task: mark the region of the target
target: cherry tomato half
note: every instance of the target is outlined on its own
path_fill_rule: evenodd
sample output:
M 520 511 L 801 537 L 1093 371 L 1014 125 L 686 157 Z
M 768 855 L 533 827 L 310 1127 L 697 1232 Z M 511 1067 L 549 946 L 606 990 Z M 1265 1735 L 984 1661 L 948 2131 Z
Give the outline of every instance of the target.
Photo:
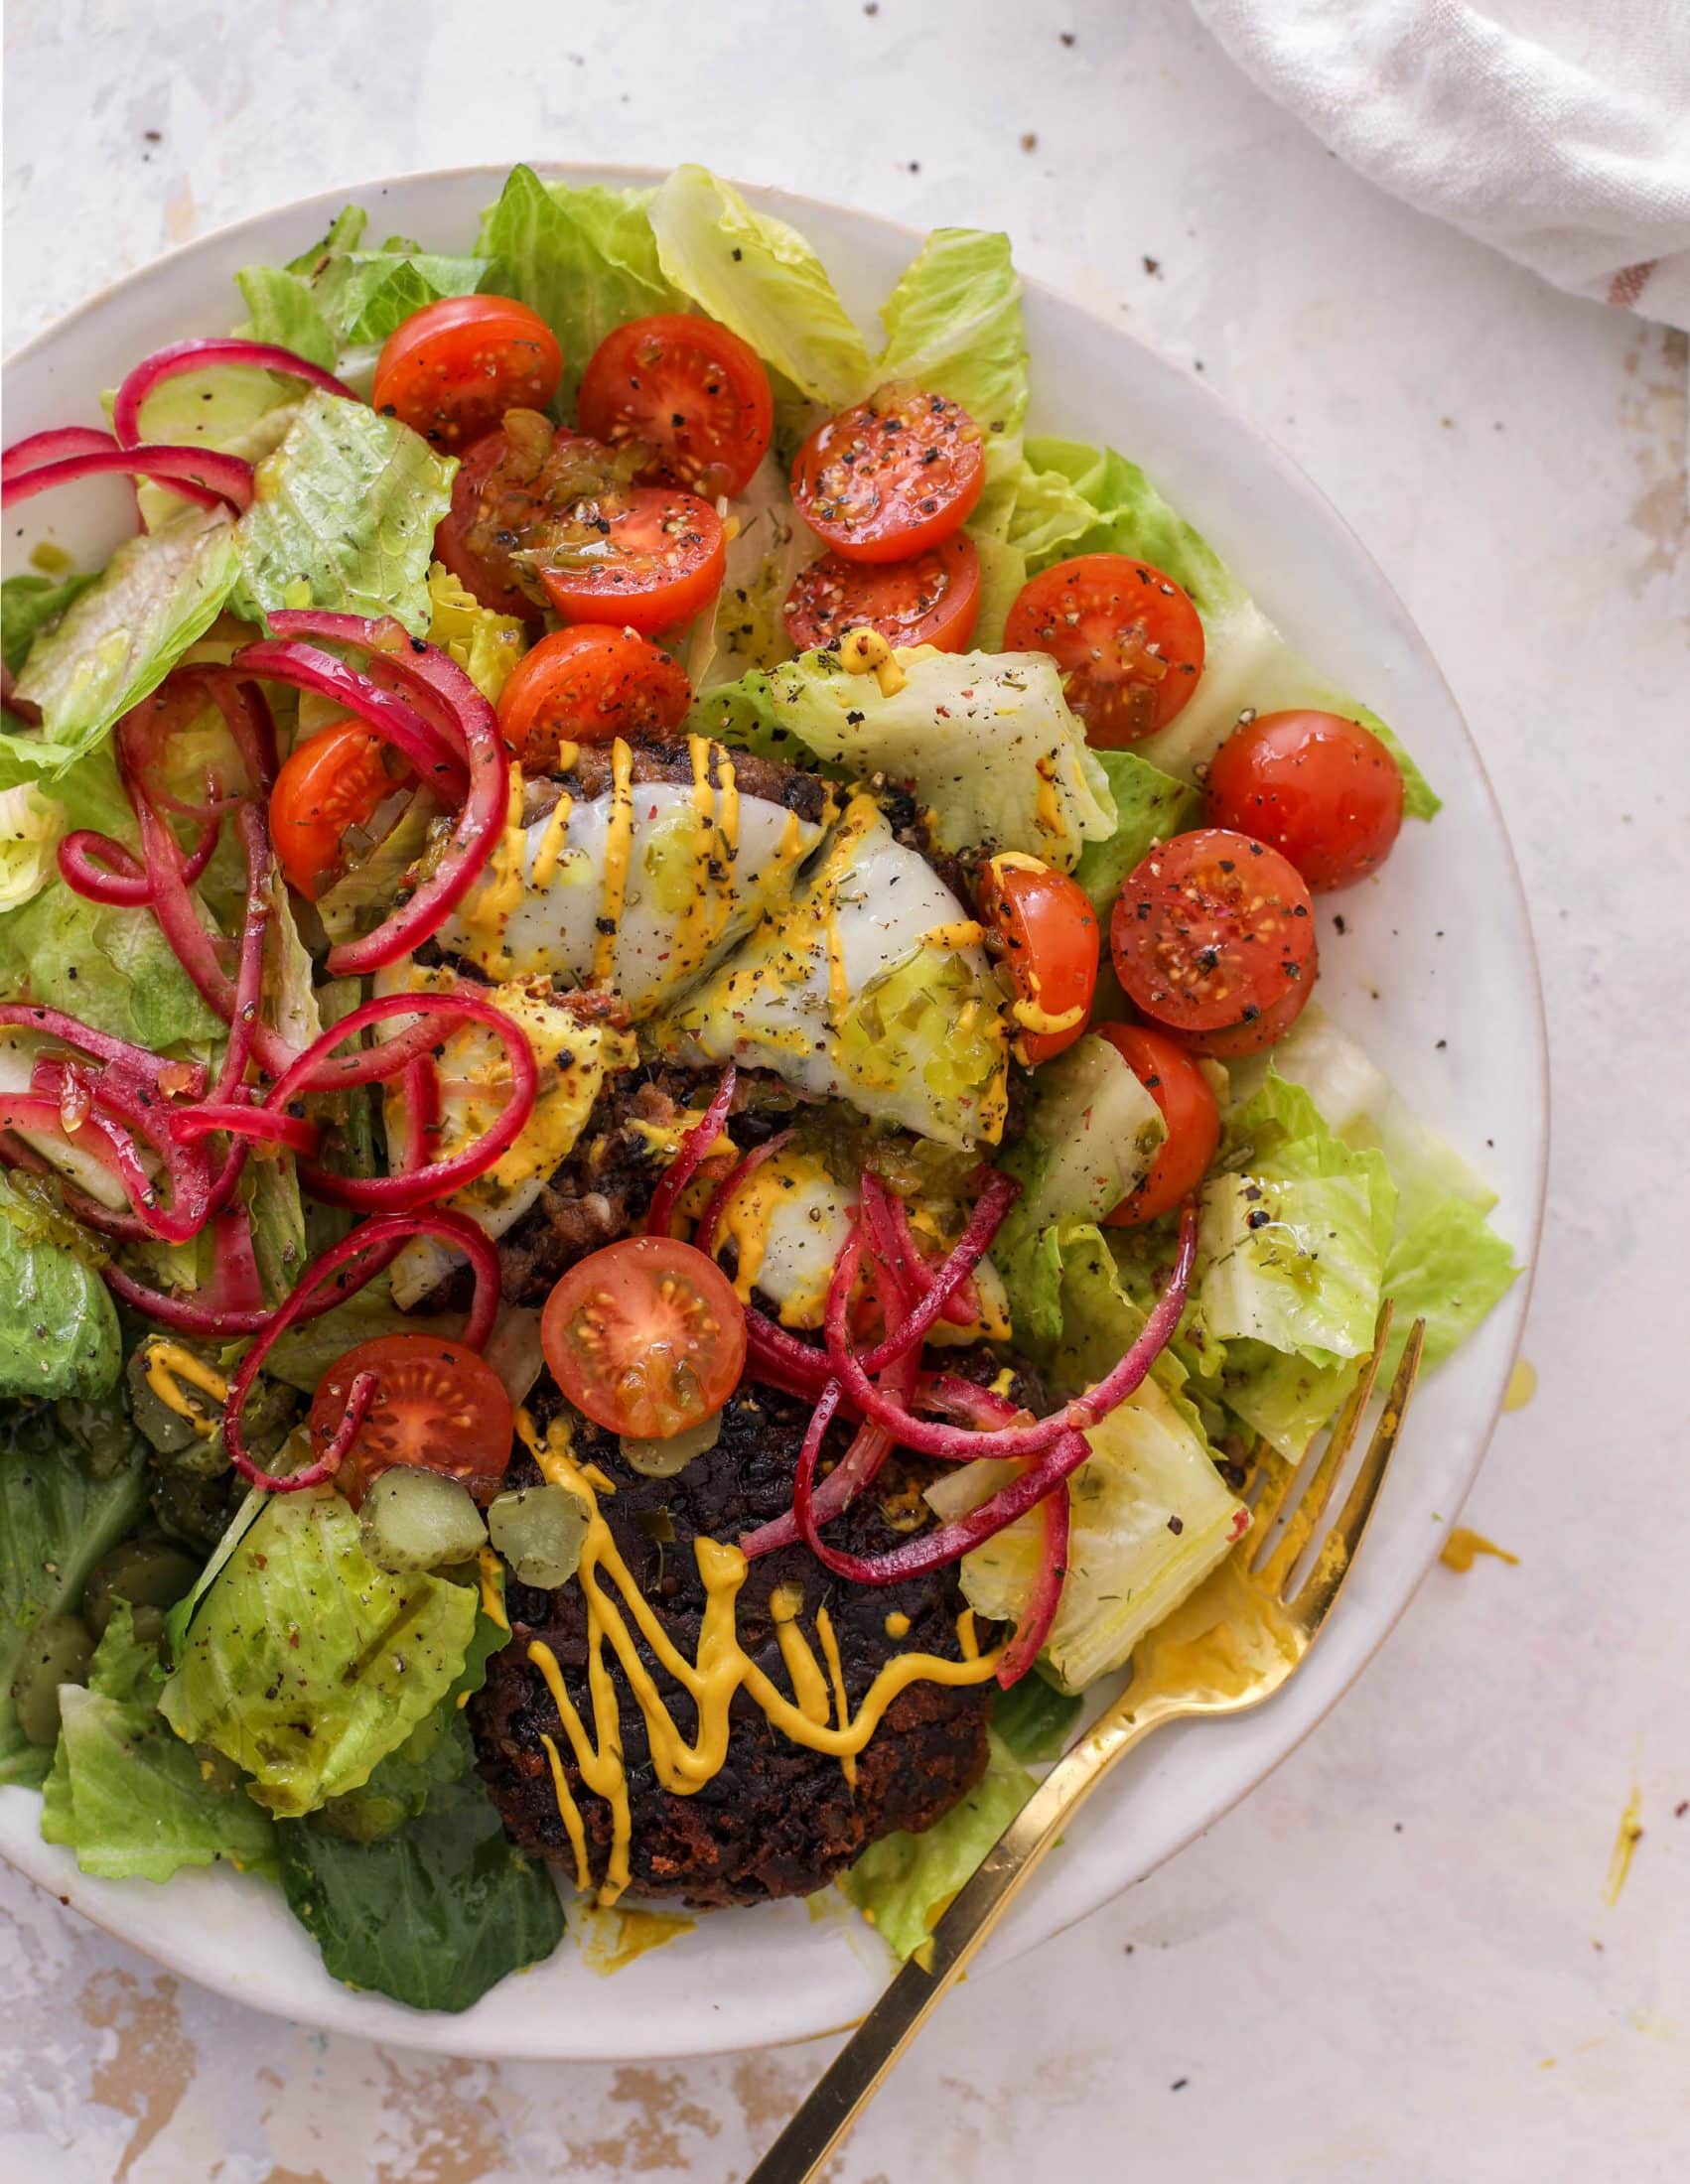
M 979 499 L 985 478 L 982 436 L 976 423 L 955 402 L 896 381 L 817 428 L 799 450 L 792 476 L 793 497 L 804 520 L 834 551 L 849 560 L 872 563 L 906 560 L 941 543 L 961 526 Z
M 1207 1033 L 1254 1024 L 1295 991 L 1306 996 L 1315 976 L 1315 927 L 1309 890 L 1296 871 L 1278 852 L 1235 832 L 1202 829 L 1175 837 L 1153 850 L 1125 880 L 1112 916 L 1110 942 L 1117 978 L 1135 1006 L 1160 1024 L 1184 1032 Z
M 613 331 L 593 354 L 582 377 L 577 411 L 582 431 L 612 446 L 637 440 L 656 451 L 653 475 L 711 498 L 743 489 L 770 446 L 775 412 L 768 374 L 755 351 L 737 335 L 705 318 L 676 314 L 636 319 Z
M 1017 1057 L 1031 1068 L 1071 1046 L 1084 1031 L 1095 988 L 1100 948 L 1098 924 L 1089 898 L 1070 877 L 1017 852 L 993 858 L 982 869 L 977 885 L 979 914 L 986 931 L 986 944 L 1012 988 Z
M 454 478 L 450 508 L 435 529 L 435 555 L 483 607 L 534 622 L 543 616 L 543 606 L 522 589 L 510 551 L 535 513 L 531 494 L 511 478 L 510 445 L 502 431 L 484 434 L 463 456 Z
M 344 860 L 346 831 L 366 824 L 396 781 L 387 768 L 383 740 L 349 718 L 326 727 L 296 747 L 279 771 L 270 795 L 269 818 L 274 853 L 285 879 L 297 893 L 314 900 L 338 874 Z
M 422 1334 L 397 1334 L 366 1341 L 337 1359 L 318 1386 L 310 1412 L 309 1431 L 314 1452 L 322 1453 L 346 1416 L 352 1383 L 360 1372 L 372 1372 L 378 1383 L 369 1406 L 334 1480 L 355 1508 L 376 1477 L 397 1464 L 431 1469 L 461 1481 L 484 1503 L 496 1492 L 510 1458 L 514 1420 L 510 1400 L 495 1372 L 475 1351 Z
M 1060 562 L 1035 576 L 1022 590 L 1006 617 L 1005 650 L 1042 650 L 1056 660 L 1069 706 L 1085 725 L 1088 743 L 1099 749 L 1121 748 L 1146 738 L 1175 719 L 1194 691 L 1204 660 L 1203 628 L 1195 605 L 1180 586 L 1151 565 L 1120 554 L 1097 553 Z
M 633 486 L 597 500 L 579 502 L 569 517 L 548 527 L 548 561 L 537 573 L 550 600 L 565 620 L 618 623 L 648 634 L 685 622 L 709 604 L 721 587 L 725 566 L 725 535 L 721 520 L 709 502 L 677 488 Z
M 980 560 L 972 541 L 960 530 L 942 544 L 911 560 L 886 564 L 854 563 L 830 552 L 800 571 L 787 596 L 783 610 L 788 636 L 799 651 L 834 644 L 854 628 L 873 628 L 895 647 L 929 645 L 944 651 L 965 651 L 973 634 L 980 607 Z
M 540 1337 L 548 1365 L 564 1396 L 584 1415 L 609 1431 L 637 1437 L 668 1438 L 719 1412 L 740 1380 L 748 1348 L 744 1312 L 731 1284 L 713 1260 L 687 1243 L 643 1235 L 612 1244 L 578 1262 L 559 1280 L 544 1307 Z
M 1218 1104 L 1197 1060 L 1171 1036 L 1148 1026 L 1108 1023 L 1095 1027 L 1100 1035 L 1113 1044 L 1154 1098 L 1168 1129 L 1142 1184 L 1106 1216 L 1106 1225 L 1126 1227 L 1148 1222 L 1180 1204 L 1200 1183 L 1217 1149 L 1220 1126 Z
M 1311 999 L 1319 972 L 1318 950 L 1311 950 L 1302 978 L 1256 1016 L 1216 1029 L 1184 1031 L 1174 1035 L 1193 1052 L 1222 1060 L 1242 1057 L 1273 1045 L 1292 1028 Z
M 562 377 L 562 353 L 557 340 L 543 320 L 523 303 L 497 296 L 478 295 L 439 300 L 410 315 L 387 339 L 376 365 L 371 400 L 378 413 L 396 416 L 435 445 L 456 453 L 496 427 L 507 408 L 544 409 L 556 394 Z
M 500 725 L 520 763 L 529 771 L 548 770 L 556 759 L 560 743 L 602 744 L 617 738 L 662 740 L 679 727 L 691 702 L 691 687 L 682 668 L 657 646 L 625 627 L 581 622 L 542 637 L 513 669 L 496 706 Z
M 1327 712 L 1295 710 L 1265 714 L 1234 731 L 1210 761 L 1204 786 L 1205 810 L 1211 824 L 1246 833 L 1277 848 L 1296 867 L 1314 891 L 1327 891 L 1350 886 L 1379 866 L 1395 842 L 1403 816 L 1404 785 L 1400 767 L 1384 744 L 1359 722 Z

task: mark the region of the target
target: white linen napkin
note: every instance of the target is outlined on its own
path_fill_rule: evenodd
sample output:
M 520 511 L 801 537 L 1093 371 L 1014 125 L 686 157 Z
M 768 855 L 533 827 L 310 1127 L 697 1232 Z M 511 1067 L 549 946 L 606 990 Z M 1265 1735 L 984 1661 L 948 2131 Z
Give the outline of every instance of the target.
M 1567 290 L 1690 330 L 1690 0 L 1193 0 L 1194 10 L 1240 67 L 1341 158 L 1390 193 L 1457 225 Z

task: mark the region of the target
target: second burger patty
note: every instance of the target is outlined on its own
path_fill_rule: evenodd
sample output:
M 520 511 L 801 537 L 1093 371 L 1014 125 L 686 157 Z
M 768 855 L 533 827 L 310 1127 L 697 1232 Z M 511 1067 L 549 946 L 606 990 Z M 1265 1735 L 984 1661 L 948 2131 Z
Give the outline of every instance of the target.
M 618 1694 L 632 1817 L 632 1890 L 712 1907 L 813 1892 L 885 1834 L 930 1827 L 980 1778 L 987 1761 L 987 1727 L 995 1685 L 913 1684 L 892 1704 L 848 1784 L 840 1761 L 790 1741 L 743 1689 L 732 1700 L 728 1756 L 716 1777 L 687 1797 L 667 1792 L 654 1779 L 643 1718 L 606 1645 Z M 576 1435 L 577 1460 L 601 1466 L 618 1490 L 599 1499 L 623 1557 L 682 1655 L 695 1660 L 705 1596 L 692 1546 L 699 1535 L 728 1543 L 790 1506 L 792 1472 L 809 1406 L 762 1387 L 744 1386 L 728 1401 L 718 1443 L 672 1479 L 647 1479 L 623 1462 L 617 1438 L 583 1423 Z M 546 1686 L 525 1652 L 533 1638 L 552 1647 L 572 1699 L 589 1724 L 587 1602 L 577 1580 L 548 1593 L 511 1581 L 505 1598 L 513 1633 L 469 1709 L 482 1771 L 511 1837 L 527 1850 L 574 1865 L 540 1735 L 552 1737 L 583 1818 L 594 1879 L 602 1879 L 611 1844 L 611 1805 L 585 1790 Z M 752 1562 L 737 1603 L 739 1641 L 779 1690 L 791 1694 L 769 1605 L 775 1586 L 791 1583 L 803 1594 L 797 1624 L 816 1653 L 815 1611 L 825 1603 L 837 1638 L 847 1699 L 854 1712 L 885 1663 L 909 1650 L 960 1659 L 957 1619 L 965 1603 L 951 1569 L 881 1589 L 838 1581 L 799 1544 Z M 854 1553 L 876 1555 L 907 1539 L 909 1518 L 920 1514 L 917 1475 L 888 1466 L 870 1493 L 828 1532 Z M 683 1736 L 696 1734 L 696 1708 L 640 1642 L 640 1653 Z M 512 1486 L 539 1476 L 524 1450 L 508 1473 Z M 849 1433 L 835 1433 L 825 1453 L 836 1460 Z

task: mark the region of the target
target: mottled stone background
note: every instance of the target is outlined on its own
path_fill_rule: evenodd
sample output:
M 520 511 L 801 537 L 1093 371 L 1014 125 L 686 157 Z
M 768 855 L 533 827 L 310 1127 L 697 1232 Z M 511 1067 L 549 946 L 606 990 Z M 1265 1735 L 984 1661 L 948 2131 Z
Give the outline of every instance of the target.
M 1184 1856 L 1078 1931 L 957 1996 L 837 2164 L 839 2179 L 994 2184 L 1024 2177 L 1463 2184 L 1690 2174 L 1690 1697 L 1685 1644 L 1690 1502 L 1684 1486 L 1685 831 L 1690 812 L 1685 341 L 1559 295 L 1356 181 L 1243 82 L 1174 0 L 830 0 L 464 4 L 14 0 L 6 13 L 5 329 L 9 344 L 171 242 L 336 181 L 487 158 L 687 158 L 906 217 L 1007 225 L 1026 269 L 1085 299 L 1219 388 L 1309 469 L 1373 548 L 1429 635 L 1481 741 L 1521 857 L 1544 960 L 1555 1063 L 1556 1146 L 1545 1253 L 1525 1347 L 1542 1376 L 1535 1402 L 1503 1422 L 1468 1517 L 1521 1559 L 1433 1574 L 1389 1647 L 1328 1723 L 1256 1796 Z M 708 2064 L 617 2067 L 452 2064 L 278 2025 L 183 1986 L 11 1876 L 0 1877 L 0 2176 L 63 2184 L 518 2184 L 549 2177 L 723 2179 L 743 2174 L 826 2057 L 824 2046 Z M 1623 1893 L 1605 1900 L 1610 1849 L 1634 1787 L 1643 1831 Z

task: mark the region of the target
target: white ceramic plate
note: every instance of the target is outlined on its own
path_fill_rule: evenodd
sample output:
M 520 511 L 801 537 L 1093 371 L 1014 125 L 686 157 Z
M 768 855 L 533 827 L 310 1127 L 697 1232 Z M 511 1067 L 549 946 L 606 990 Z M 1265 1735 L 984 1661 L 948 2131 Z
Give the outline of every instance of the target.
M 1036 428 L 1129 452 L 1211 540 L 1299 648 L 1397 727 L 1446 800 L 1434 827 L 1408 826 L 1380 882 L 1342 897 L 1347 936 L 1323 932 L 1322 999 L 1428 1120 L 1488 1174 L 1501 1195 L 1495 1219 L 1526 1261 L 1536 1253 L 1547 1140 L 1546 1058 L 1533 943 L 1512 855 L 1479 756 L 1428 649 L 1370 557 L 1305 477 L 1203 387 L 1073 303 L 1035 287 L 1026 298 Z M 218 1992 L 295 2020 L 463 2056 L 615 2059 L 711 2052 L 789 2041 L 847 2024 L 868 2008 L 888 1974 L 882 1947 L 849 1916 L 815 1921 L 802 1902 L 711 1915 L 680 1940 L 606 1979 L 568 1942 L 545 1967 L 505 1981 L 463 2016 L 431 2016 L 334 1982 L 273 1889 L 225 1871 L 185 1873 L 166 1886 L 91 1880 L 38 1836 L 35 1792 L 0 1790 L 0 1850 L 40 1883 L 133 1946 Z M 1235 1722 L 1171 1728 L 1126 1762 L 1094 1800 L 985 1954 L 998 1967 L 1107 1901 L 1195 1838 L 1267 1775 L 1339 1699 L 1402 1612 L 1465 1499 L 1499 1407 L 1527 1301 L 1523 1281 L 1462 1353 L 1422 1387 L 1408 1435 L 1342 1605 L 1309 1664 L 1280 1698 Z M 350 197 L 369 206 L 375 231 L 414 234 L 438 249 L 466 249 L 500 178 L 492 168 L 435 173 L 327 194 L 223 229 L 122 281 L 34 341 L 5 367 L 5 440 L 63 422 L 94 420 L 96 396 L 150 349 L 197 333 L 223 333 L 238 314 L 235 269 L 297 255 Z M 777 193 L 750 191 L 753 202 L 796 223 L 823 254 L 847 304 L 867 326 L 918 238 L 885 220 Z M 45 534 L 91 561 L 130 527 L 127 489 L 103 486 L 33 502 L 5 538 L 9 569 Z M 655 173 L 568 170 L 576 181 L 654 182 Z

